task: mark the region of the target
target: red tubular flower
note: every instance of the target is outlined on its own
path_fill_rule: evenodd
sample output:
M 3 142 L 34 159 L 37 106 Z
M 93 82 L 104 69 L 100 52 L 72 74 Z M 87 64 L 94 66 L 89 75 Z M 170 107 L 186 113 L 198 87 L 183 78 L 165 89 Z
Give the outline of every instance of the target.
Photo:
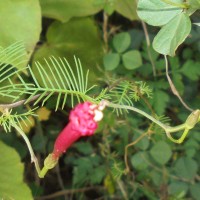
M 91 102 L 86 102 L 84 103 L 78 104 L 70 113 L 69 118 L 69 122 L 67 125 L 61 132 L 58 136 L 56 140 L 54 145 L 54 149 L 52 155 L 54 159 L 58 159 L 71 145 L 81 137 L 84 136 L 89 136 L 93 135 L 98 126 L 97 122 L 101 120 L 103 116 L 102 111 L 104 109 L 105 105 L 99 104 L 101 105 L 96 105 L 89 103 Z

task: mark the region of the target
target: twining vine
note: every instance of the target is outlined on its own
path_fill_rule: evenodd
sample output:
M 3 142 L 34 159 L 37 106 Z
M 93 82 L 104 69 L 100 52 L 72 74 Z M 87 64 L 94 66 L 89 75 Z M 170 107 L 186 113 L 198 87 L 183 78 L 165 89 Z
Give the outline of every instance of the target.
M 28 119 L 28 116 L 34 115 L 34 109 L 31 110 L 25 113 L 17 113 L 12 110 L 14 108 L 34 101 L 33 105 L 44 105 L 53 95 L 57 96 L 55 108 L 57 110 L 60 106 L 62 110 L 66 103 L 68 97 L 70 96 L 72 108 L 76 102 L 80 103 L 75 107 L 76 115 L 74 109 L 71 113 L 71 123 L 73 123 L 74 116 L 79 116 L 82 121 L 84 118 L 84 113 L 89 116 L 92 112 L 92 117 L 90 122 L 86 121 L 90 118 L 83 122 L 83 129 L 77 128 L 77 129 L 81 134 L 75 137 L 72 142 L 76 140 L 81 136 L 87 135 L 84 131 L 85 124 L 92 123 L 95 128 L 89 133 L 93 134 L 96 129 L 96 124 L 103 116 L 102 111 L 106 108 L 112 108 L 118 114 L 123 114 L 123 111 L 133 111 L 147 118 L 160 127 L 165 131 L 167 137 L 174 143 L 182 143 L 185 139 L 190 130 L 194 128 L 196 124 L 200 122 L 200 111 L 199 109 L 192 111 L 184 123 L 173 127 L 165 124 L 159 120 L 140 109 L 134 107 L 133 102 L 139 100 L 141 94 L 151 98 L 152 92 L 150 88 L 145 83 L 141 82 L 122 81 L 110 89 L 106 88 L 101 91 L 98 95 L 92 95 L 92 90 L 95 86 L 88 87 L 89 73 L 87 71 L 85 76 L 80 60 L 75 58 L 76 69 L 74 71 L 65 58 L 59 58 L 51 57 L 45 60 L 46 65 L 50 75 L 46 72 L 43 66 L 38 62 L 35 63 L 39 76 L 37 76 L 30 66 L 22 69 L 18 68 L 19 62 L 16 62 L 19 58 L 23 56 L 24 49 L 23 44 L 18 42 L 5 49 L 1 48 L 0 55 L 0 95 L 11 99 L 13 103 L 0 104 L 0 110 L 1 114 L 0 119 L 0 124 L 6 132 L 10 132 L 12 127 L 22 136 L 29 150 L 31 157 L 31 161 L 34 162 L 39 177 L 43 178 L 48 170 L 55 166 L 60 156 L 71 144 L 58 141 L 58 145 L 55 145 L 54 151 L 45 160 L 43 169 L 41 170 L 29 140 L 25 133 L 24 133 L 20 124 L 25 123 L 26 125 L 25 119 Z M 171 133 L 175 133 L 179 131 L 184 131 L 178 140 L 171 136 Z M 25 79 L 23 73 L 25 69 L 28 73 L 32 82 L 27 82 Z M 68 132 L 74 133 L 69 123 L 67 127 Z M 66 137 L 64 131 L 60 137 Z M 59 145 L 64 146 L 61 150 Z M 87 102 L 81 105 L 80 102 Z M 83 109 L 84 111 L 79 111 L 79 109 Z M 86 105 L 88 108 L 84 110 Z

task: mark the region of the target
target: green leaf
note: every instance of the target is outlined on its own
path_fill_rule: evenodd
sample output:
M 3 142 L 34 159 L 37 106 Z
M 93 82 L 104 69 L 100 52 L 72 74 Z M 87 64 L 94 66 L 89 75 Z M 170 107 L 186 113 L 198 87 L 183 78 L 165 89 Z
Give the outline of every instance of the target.
M 1 174 L 0 179 L 0 198 L 5 200 L 10 199 L 18 200 L 27 199 L 33 199 L 31 192 L 27 185 L 23 182 L 23 179 L 24 167 L 20 160 L 20 158 L 18 154 L 13 148 L 9 147 L 0 141 L 0 170 Z
M 104 11 L 109 15 L 112 15 L 115 9 L 114 6 L 115 0 L 112 0 L 104 2 L 105 3 L 104 7 Z
M 182 79 L 182 75 L 179 73 L 173 73 L 172 80 L 174 84 L 175 85 L 177 90 L 178 90 L 181 95 L 183 94 L 184 90 L 184 85 Z
M 98 30 L 93 20 L 89 18 L 81 18 L 79 19 L 73 19 L 66 23 L 54 22 L 49 28 L 47 32 L 47 42 L 39 48 L 36 52 L 34 56 L 33 62 L 38 61 L 43 65 L 48 75 L 50 73 L 49 69 L 43 58 L 47 58 L 52 55 L 56 57 L 61 57 L 61 58 L 65 57 L 69 63 L 74 63 L 73 59 L 74 55 L 80 59 L 85 73 L 89 68 L 90 72 L 90 82 L 96 83 L 96 80 L 100 73 L 97 69 L 97 64 L 100 64 L 102 61 L 103 51 L 102 42 L 99 36 Z M 35 65 L 32 70 L 38 73 Z
M 163 182 L 161 173 L 155 170 L 154 170 L 149 173 L 149 174 L 153 182 L 156 186 L 160 186 L 162 183 Z
M 39 39 L 41 30 L 41 14 L 39 2 L 38 0 L 28 0 L 30 1 L 24 0 L 10 0 L 5 3 L 4 1 L 0 1 L 0 16 L 1 22 L 0 41 L 0 45 L 3 47 L 7 47 L 7 46 L 12 44 L 17 41 L 21 41 L 25 44 L 26 52 L 20 59 L 21 60 L 17 62 L 21 62 L 17 67 L 17 68 L 21 68 L 27 65 L 28 60 L 30 57 L 35 47 L 35 46 Z
M 156 26 L 162 26 L 166 24 L 177 15 L 181 13 L 183 9 L 175 7 L 166 3 L 161 0 L 139 0 L 137 11 L 139 17 L 144 21 L 151 25 Z M 173 0 L 172 2 L 178 3 L 182 3 L 182 0 Z
M 115 0 L 114 3 L 115 3 L 114 7 L 117 12 L 123 16 L 129 19 L 130 20 L 137 20 L 138 18 L 136 11 L 137 5 L 136 0 Z
M 91 171 L 91 173 L 89 177 L 91 183 L 94 184 L 100 184 L 103 178 L 106 174 L 106 170 L 105 166 L 101 165 L 103 166 L 99 166 L 95 168 Z
M 182 68 L 181 67 L 181 72 L 188 78 L 191 80 L 196 81 L 199 79 L 200 73 L 199 67 L 200 63 L 200 62 L 195 62 L 192 60 L 187 60 L 184 64 Z
M 184 13 L 181 13 L 175 17 L 168 23 L 164 26 L 163 26 L 156 36 L 153 41 L 153 48 L 158 52 L 162 54 L 167 55 L 174 56 L 175 54 L 175 52 L 178 47 L 186 38 L 189 34 L 191 29 L 191 23 L 190 19 L 188 15 Z
M 151 156 L 152 156 L 157 163 L 163 165 L 167 163 L 170 159 L 172 155 L 172 152 L 170 147 L 167 143 L 163 141 L 160 141 L 156 143 L 150 151 Z
M 190 191 L 191 195 L 195 200 L 199 200 L 200 194 L 200 190 L 199 189 L 200 187 L 200 183 L 195 183 L 194 185 L 190 185 Z
M 182 157 L 177 160 L 175 164 L 175 169 L 174 167 L 177 176 L 181 177 L 182 178 L 188 179 L 190 180 L 194 178 L 198 170 L 198 166 L 196 162 L 192 159 L 188 157 Z
M 61 0 L 57 1 L 53 0 L 40 0 L 40 2 L 42 10 L 42 15 L 46 17 L 55 19 L 65 22 L 69 21 L 71 18 L 76 17 L 83 17 L 95 14 L 100 11 L 103 8 L 103 4 L 98 3 L 97 5 L 96 0 L 86 0 L 88 1 L 82 0 L 75 0 L 77 1 L 71 0 Z
M 121 33 L 120 33 L 114 36 L 113 41 L 113 45 L 116 51 L 120 53 L 124 52 L 130 45 L 131 43 L 131 38 L 129 33 L 127 32 L 123 32 Z
M 120 62 L 120 55 L 117 53 L 109 53 L 104 56 L 103 61 L 105 69 L 109 71 L 113 70 L 118 67 L 118 66 Z
M 144 151 L 145 150 L 149 147 L 149 142 L 150 144 L 149 139 L 150 138 L 146 137 L 144 138 L 135 144 L 135 148 L 136 147 Z M 135 134 L 134 138 L 133 136 L 133 141 L 135 141 L 140 135 L 139 134 Z
M 157 90 L 153 91 L 154 95 L 152 99 L 152 101 L 150 98 L 150 102 L 151 100 L 153 104 L 153 106 L 157 114 L 160 115 L 164 114 L 165 110 L 167 106 L 167 104 L 169 101 L 169 95 L 165 92 L 159 89 L 155 89 Z M 158 86 L 159 88 L 159 85 Z
M 198 0 L 189 0 L 189 3 L 191 7 L 196 9 L 200 9 L 200 1 Z
M 122 56 L 122 60 L 124 65 L 126 69 L 132 70 L 137 68 L 141 66 L 142 64 L 142 58 L 140 52 L 137 50 L 133 50 L 129 51 L 123 54 Z
M 88 155 L 92 154 L 93 150 L 92 145 L 90 143 L 84 142 L 79 142 L 74 145 L 74 146 L 79 152 L 83 154 Z
M 169 194 L 173 195 L 177 195 L 175 196 L 182 194 L 182 192 L 184 197 L 186 195 L 189 188 L 188 189 L 188 184 L 183 182 L 177 181 L 175 181 L 171 183 L 168 188 Z
M 141 151 L 142 152 L 139 152 L 135 154 L 131 157 L 131 162 L 132 166 L 138 170 L 143 170 L 147 168 L 148 166 L 148 164 L 146 160 L 147 160 L 147 155 L 146 153 Z

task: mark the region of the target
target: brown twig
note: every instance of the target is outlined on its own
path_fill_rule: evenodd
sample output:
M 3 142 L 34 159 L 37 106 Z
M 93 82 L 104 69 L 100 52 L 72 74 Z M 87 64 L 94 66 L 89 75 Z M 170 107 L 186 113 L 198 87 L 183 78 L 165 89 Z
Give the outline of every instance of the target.
M 56 172 L 58 180 L 58 182 L 60 186 L 60 187 L 63 191 L 65 189 L 64 184 L 60 173 L 60 169 L 59 162 L 56 166 Z M 66 194 L 65 196 L 64 194 L 65 200 L 67 199 L 67 198 Z
M 177 96 L 180 101 L 184 107 L 188 110 L 192 112 L 194 110 L 188 106 L 184 101 L 177 90 L 170 77 L 168 71 L 168 62 L 167 57 L 168 56 L 164 55 L 166 68 L 166 73 L 167 79 L 169 83 L 171 89 L 174 95 Z
M 28 99 L 23 99 L 25 100 L 21 100 L 13 103 L 7 104 L 0 104 L 0 108 L 4 108 L 2 109 L 8 108 L 9 109 L 17 107 L 24 104 L 27 100 Z M 34 96 L 27 102 L 31 102 L 35 100 L 40 96 L 42 95 L 40 94 L 38 94 Z
M 35 200 L 40 200 L 53 199 L 57 198 L 57 197 L 69 194 L 76 193 L 81 193 L 92 190 L 104 190 L 107 188 L 103 187 L 96 186 L 92 186 L 90 187 L 83 188 L 77 189 L 72 189 L 59 191 L 52 194 L 40 197 L 36 197 Z
M 131 143 L 127 145 L 126 145 L 125 149 L 125 153 L 124 157 L 126 168 L 126 173 L 130 172 L 130 170 L 128 162 L 128 148 L 135 145 L 136 144 L 142 139 L 149 134 L 149 131 L 146 132 L 139 136 L 136 140 Z
M 108 14 L 105 12 L 103 12 L 103 37 L 105 45 L 105 51 L 107 54 L 108 50 L 108 29 L 107 31 L 108 27 Z
M 146 24 L 142 21 L 141 22 L 144 32 L 147 45 L 147 50 L 148 56 L 150 60 L 152 67 L 153 72 L 153 76 L 156 77 L 156 67 L 151 54 L 150 49 L 151 44 L 150 41 L 148 32 Z

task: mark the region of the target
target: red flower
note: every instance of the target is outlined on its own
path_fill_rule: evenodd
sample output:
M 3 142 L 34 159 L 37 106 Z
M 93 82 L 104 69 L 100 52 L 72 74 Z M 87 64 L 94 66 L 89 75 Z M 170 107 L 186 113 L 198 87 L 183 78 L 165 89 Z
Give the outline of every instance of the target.
M 101 120 L 103 116 L 102 110 L 104 109 L 105 105 L 101 104 L 99 105 L 95 105 L 88 102 L 84 102 L 86 103 L 78 104 L 70 113 L 69 118 L 69 122 L 67 125 L 61 132 L 57 138 L 54 145 L 53 155 L 54 159 L 58 159 L 71 145 L 81 137 L 84 136 L 89 136 L 93 135 L 98 126 L 97 122 Z

